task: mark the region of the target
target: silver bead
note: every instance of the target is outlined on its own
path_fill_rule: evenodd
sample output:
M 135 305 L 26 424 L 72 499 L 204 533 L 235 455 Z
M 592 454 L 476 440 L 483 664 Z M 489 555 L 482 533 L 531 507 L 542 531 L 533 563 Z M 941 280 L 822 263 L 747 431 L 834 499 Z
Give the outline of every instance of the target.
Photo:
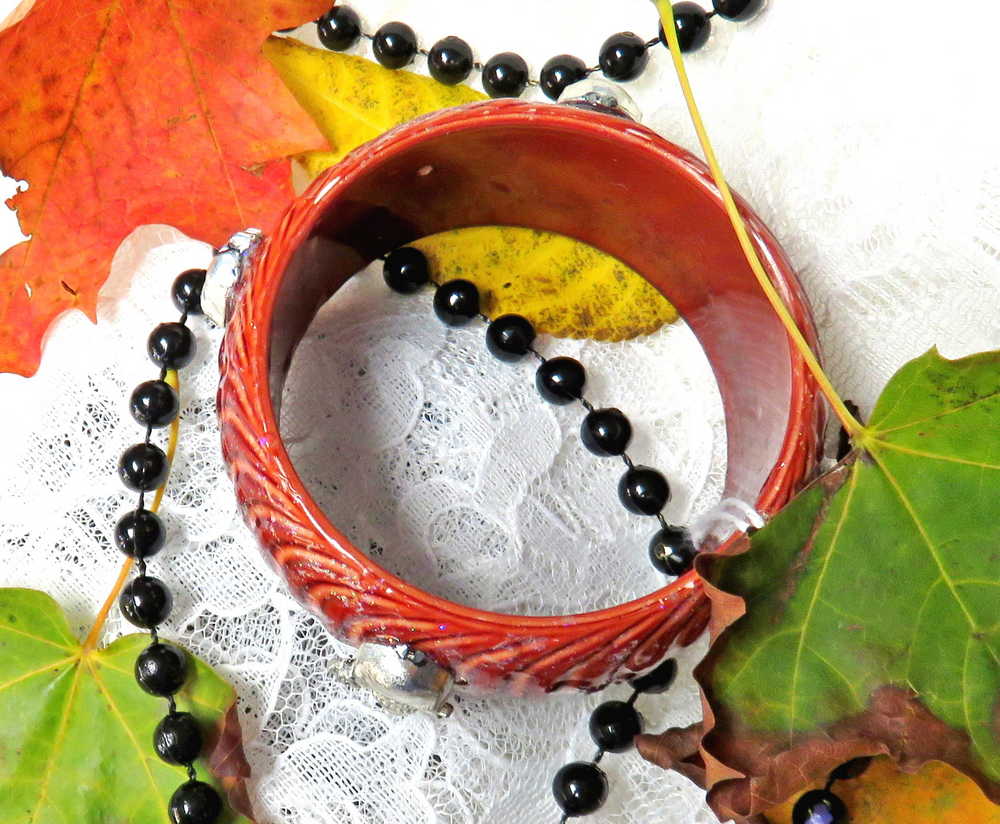
M 260 229 L 248 228 L 233 235 L 225 245 L 217 250 L 207 270 L 201 297 L 202 308 L 205 316 L 218 326 L 223 326 L 231 314 L 230 297 L 233 288 L 247 267 L 253 254 L 263 237 Z
M 355 685 L 372 690 L 389 709 L 417 709 L 443 717 L 449 716 L 454 708 L 448 701 L 454 686 L 454 679 L 450 672 L 433 662 L 421 652 L 406 645 L 388 646 L 372 643 L 364 643 L 359 646 L 349 675 Z
M 614 114 L 639 122 L 641 118 L 641 111 L 633 99 L 620 87 L 605 79 L 594 76 L 589 76 L 565 88 L 559 100 L 560 104 L 593 109 Z

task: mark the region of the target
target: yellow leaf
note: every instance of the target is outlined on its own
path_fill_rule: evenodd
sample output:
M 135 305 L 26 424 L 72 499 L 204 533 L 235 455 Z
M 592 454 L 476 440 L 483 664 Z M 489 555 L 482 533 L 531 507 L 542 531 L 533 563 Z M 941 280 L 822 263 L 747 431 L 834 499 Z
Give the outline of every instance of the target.
M 619 260 L 565 236 L 519 227 L 472 227 L 433 235 L 412 243 L 427 255 L 437 282 L 461 277 L 475 283 L 483 297 L 482 311 L 491 317 L 513 312 L 528 317 L 539 331 L 558 337 L 618 341 L 650 333 L 677 318 L 676 310 L 654 287 Z
M 465 85 L 446 86 L 427 77 L 408 72 L 387 69 L 375 62 L 361 57 L 313 48 L 293 39 L 272 36 L 265 42 L 264 53 L 295 98 L 311 117 L 330 144 L 331 151 L 302 155 L 304 164 L 316 173 L 340 160 L 353 149 L 404 122 L 436 110 L 485 99 L 485 95 Z
M 475 283 L 483 294 L 483 312 L 491 317 L 514 311 L 529 318 L 539 331 L 561 337 L 619 341 L 650 333 L 678 317 L 672 305 L 644 279 L 621 262 L 592 247 L 559 235 L 512 227 L 478 227 L 442 233 L 413 243 L 427 254 L 440 280 L 462 277 Z M 408 71 L 390 70 L 364 58 L 314 48 L 292 39 L 272 37 L 265 43 L 264 54 L 330 143 L 330 151 L 307 153 L 298 157 L 300 174 L 310 181 L 353 149 L 405 121 L 439 109 L 485 99 L 485 95 L 463 85 L 449 87 Z
M 925 822 L 936 824 L 1000 824 L 1000 808 L 990 802 L 973 782 L 953 768 L 940 762 L 929 762 L 914 776 L 900 772 L 888 758 L 877 758 L 862 776 L 856 779 L 836 783 L 834 790 L 848 806 L 851 824 L 918 824 Z M 794 799 L 766 813 L 769 824 L 790 824 Z

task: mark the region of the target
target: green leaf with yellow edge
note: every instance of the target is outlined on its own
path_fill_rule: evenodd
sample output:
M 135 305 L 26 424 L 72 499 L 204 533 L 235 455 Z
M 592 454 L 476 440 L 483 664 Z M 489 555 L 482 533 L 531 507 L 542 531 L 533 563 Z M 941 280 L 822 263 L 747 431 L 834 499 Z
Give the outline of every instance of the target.
M 933 350 L 905 365 L 888 383 L 850 457 L 792 501 L 750 540 L 750 551 L 737 555 L 705 555 L 698 568 L 713 587 L 713 616 L 724 627 L 696 672 L 709 709 L 702 749 L 707 753 L 709 801 L 720 816 L 738 817 L 759 813 L 804 787 L 821 782 L 829 770 L 852 757 L 886 753 L 910 770 L 929 760 L 941 760 L 968 774 L 995 801 L 1000 801 L 1000 398 L 1000 351 L 949 361 Z M 654 760 L 671 766 L 669 752 Z
M 442 233 L 415 243 L 432 260 L 434 271 L 451 278 L 463 277 L 475 283 L 484 294 L 483 312 L 491 317 L 514 311 L 530 318 L 538 330 L 558 337 L 618 341 L 650 333 L 679 317 L 671 304 L 635 271 L 593 247 L 559 235 L 514 227 L 476 227 Z M 291 39 L 273 37 L 265 43 L 264 52 L 294 96 L 315 121 L 331 145 L 331 152 L 309 152 L 298 159 L 309 180 L 339 161 L 351 150 L 401 123 L 439 109 L 485 99 L 484 95 L 464 85 L 446 86 L 426 77 L 405 71 L 390 70 L 363 58 L 314 48 Z
M 0 822 L 24 824 L 65 824 L 69 822 L 98 822 L 110 824 L 169 824 L 167 805 L 172 794 L 186 779 L 183 769 L 160 761 L 152 748 L 153 730 L 166 709 L 166 701 L 141 691 L 132 673 L 137 654 L 150 642 L 147 636 L 127 635 L 103 649 L 84 650 L 71 631 L 59 604 L 43 593 L 25 589 L 0 589 L 0 717 L 4 721 L 0 742 Z M 195 714 L 206 732 L 219 725 L 235 697 L 232 689 L 200 661 L 193 660 L 188 681 L 176 698 L 179 710 Z M 195 762 L 200 779 L 218 787 L 204 761 Z M 227 811 L 219 821 L 248 823 L 248 819 Z

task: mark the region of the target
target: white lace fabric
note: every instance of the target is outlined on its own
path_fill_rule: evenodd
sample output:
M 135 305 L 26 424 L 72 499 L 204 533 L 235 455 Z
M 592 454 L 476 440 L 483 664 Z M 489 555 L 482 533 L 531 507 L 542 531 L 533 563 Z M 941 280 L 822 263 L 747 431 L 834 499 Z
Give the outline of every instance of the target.
M 689 57 L 689 70 L 725 170 L 788 250 L 815 309 L 828 370 L 840 391 L 868 412 L 889 375 L 905 361 L 937 343 L 948 356 L 1000 346 L 1000 180 L 994 116 L 979 94 L 1000 10 L 981 9 L 939 71 L 932 56 L 946 40 L 940 16 L 854 0 L 836 5 L 774 0 L 764 16 L 744 27 L 713 20 L 714 35 L 703 51 Z M 499 364 L 484 352 L 481 327 L 448 332 L 434 319 L 427 295 L 405 298 L 388 293 L 373 270 L 352 281 L 320 314 L 295 358 L 284 398 L 282 429 L 298 468 L 335 523 L 389 568 L 440 595 L 480 607 L 527 615 L 598 609 L 647 592 L 660 584 L 645 559 L 650 522 L 623 512 L 614 495 L 621 464 L 592 457 L 578 443 L 579 409 L 547 406 L 534 392 L 531 367 Z M 162 511 L 170 541 L 149 566 L 175 592 L 175 609 L 164 631 L 218 669 L 237 688 L 257 820 L 265 824 L 505 824 L 558 821 L 548 784 L 560 765 L 593 754 L 585 722 L 593 705 L 628 692 L 619 686 L 599 695 L 560 694 L 541 701 L 465 696 L 450 720 L 392 715 L 330 674 L 350 653 L 290 597 L 240 520 L 219 451 L 214 405 L 220 332 L 194 318 L 199 356 L 182 374 L 183 421 L 177 458 Z M 142 436 L 125 407 L 132 387 L 155 374 L 143 350 L 150 328 L 177 315 L 167 294 L 177 272 L 208 262 L 209 248 L 166 227 L 144 227 L 120 248 L 93 327 L 79 314 L 65 315 L 49 336 L 41 371 L 30 380 L 0 375 L 0 545 L 4 550 L 0 586 L 30 586 L 52 593 L 84 633 L 122 562 L 107 538 L 118 515 L 135 500 L 116 480 L 119 451 Z M 666 470 L 676 491 L 667 516 L 703 525 L 723 486 L 725 443 L 720 402 L 704 357 L 685 326 L 619 344 L 542 339 L 542 353 L 576 356 L 587 366 L 592 401 L 622 408 L 635 424 L 634 458 Z M 424 43 L 457 31 L 484 57 L 513 47 L 537 69 L 553 52 L 595 54 L 608 25 L 607 4 L 510 1 L 505 18 L 456 0 L 356 0 L 369 29 L 390 18 L 411 22 Z M 714 819 L 694 786 L 645 763 L 634 753 L 604 758 L 612 793 L 593 824 L 706 824 Z M 695 145 L 665 52 L 656 49 L 646 76 L 628 87 L 653 128 L 691 149 Z M 649 730 L 693 722 L 701 713 L 690 670 L 705 646 L 681 652 L 682 674 L 671 693 L 639 700 Z M 624 0 L 614 7 L 614 27 L 651 35 L 656 28 L 648 1 Z M 113 615 L 105 638 L 132 630 Z

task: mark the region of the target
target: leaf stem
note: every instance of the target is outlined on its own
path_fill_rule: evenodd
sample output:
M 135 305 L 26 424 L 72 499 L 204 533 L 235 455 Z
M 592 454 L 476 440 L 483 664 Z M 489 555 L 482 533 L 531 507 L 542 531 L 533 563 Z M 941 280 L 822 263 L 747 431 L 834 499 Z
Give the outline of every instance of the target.
M 132 558 L 126 558 L 111 591 L 103 603 L 87 636 L 83 643 L 81 654 L 85 655 L 96 647 L 101 631 L 114 604 L 126 582 L 134 562 Z M 154 513 L 159 510 L 172 467 L 178 439 L 180 418 L 178 414 L 170 425 L 166 454 L 168 473 L 163 483 L 157 490 L 149 510 Z M 180 386 L 177 370 L 168 370 L 164 380 L 179 392 Z
M 667 0 L 653 0 L 661 16 L 662 26 L 691 119 L 704 154 L 743 252 L 757 280 L 821 391 L 827 399 L 844 428 L 853 439 L 867 431 L 846 406 L 820 365 L 817 358 L 770 280 L 753 244 L 718 161 L 699 110 L 687 75 L 678 41 L 671 2 Z

